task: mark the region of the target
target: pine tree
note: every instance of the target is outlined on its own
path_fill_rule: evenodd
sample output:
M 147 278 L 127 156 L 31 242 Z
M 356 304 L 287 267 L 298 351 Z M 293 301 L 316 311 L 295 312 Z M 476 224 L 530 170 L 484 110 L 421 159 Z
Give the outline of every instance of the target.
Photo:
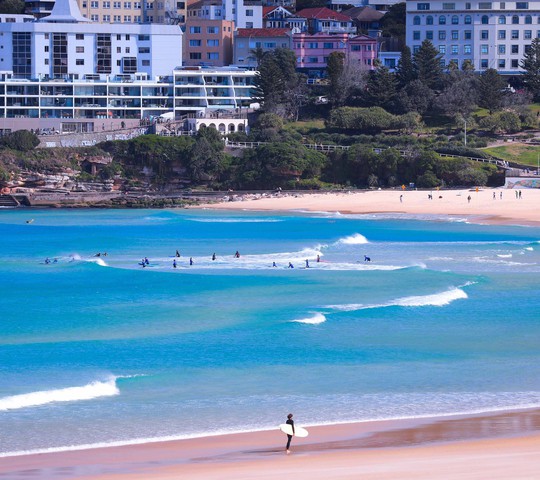
M 401 52 L 401 54 L 396 70 L 396 77 L 401 88 L 405 87 L 407 85 L 411 82 L 416 79 L 416 75 L 413 62 L 410 48 L 405 45 Z
M 525 71 L 522 76 L 524 83 L 536 101 L 540 101 L 540 38 L 534 38 L 532 42 L 529 50 L 525 53 L 524 57 L 521 61 L 521 66 Z
M 506 83 L 500 74 L 494 69 L 486 69 L 480 76 L 478 80 L 478 105 L 489 110 L 490 114 L 502 107 L 503 99 L 505 95 L 504 90 Z
M 429 40 L 424 40 L 419 49 L 413 56 L 413 61 L 417 77 L 421 81 L 434 91 L 440 88 L 443 74 L 441 63 L 441 55 Z
M 367 83 L 365 96 L 368 103 L 373 106 L 378 106 L 387 110 L 391 110 L 395 109 L 397 90 L 397 82 L 394 74 L 389 71 L 387 67 L 381 66 L 370 73 Z

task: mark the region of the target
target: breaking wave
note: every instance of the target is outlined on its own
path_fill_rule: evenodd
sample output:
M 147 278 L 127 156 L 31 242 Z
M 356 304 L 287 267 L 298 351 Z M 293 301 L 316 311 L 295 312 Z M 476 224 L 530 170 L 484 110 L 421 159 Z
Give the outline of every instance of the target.
M 335 244 L 356 245 L 365 244 L 369 243 L 368 239 L 364 236 L 358 233 L 339 239 Z
M 311 317 L 300 319 L 292 320 L 291 322 L 295 323 L 299 323 L 315 325 L 323 323 L 326 321 L 326 316 L 320 313 L 316 313 Z

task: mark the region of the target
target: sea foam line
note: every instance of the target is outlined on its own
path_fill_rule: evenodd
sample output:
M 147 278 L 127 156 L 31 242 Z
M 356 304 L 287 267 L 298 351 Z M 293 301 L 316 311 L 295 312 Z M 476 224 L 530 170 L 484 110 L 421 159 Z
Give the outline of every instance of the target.
M 298 323 L 315 325 L 323 323 L 326 321 L 326 316 L 320 313 L 316 313 L 312 316 L 307 318 L 292 320 L 291 323 Z
M 367 309 L 381 308 L 394 306 L 407 307 L 436 306 L 441 307 L 447 305 L 456 300 L 469 298 L 468 297 L 467 293 L 460 288 L 455 287 L 445 291 L 433 294 L 417 296 L 411 296 L 398 298 L 385 303 L 377 304 L 357 304 L 329 305 L 325 307 L 332 310 L 341 311 L 353 311 Z
M 57 402 L 68 402 L 95 399 L 95 398 L 119 395 L 120 391 L 116 384 L 117 377 L 114 376 L 106 381 L 95 381 L 83 386 L 70 387 L 59 389 L 39 391 L 0 398 L 0 411 L 7 411 L 44 405 Z

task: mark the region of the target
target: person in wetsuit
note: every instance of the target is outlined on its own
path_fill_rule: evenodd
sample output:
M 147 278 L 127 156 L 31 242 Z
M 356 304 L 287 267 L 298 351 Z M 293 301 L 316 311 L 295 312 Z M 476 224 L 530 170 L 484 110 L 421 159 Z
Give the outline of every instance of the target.
M 286 449 L 286 453 L 289 454 L 290 454 L 290 447 L 291 441 L 295 432 L 294 421 L 292 420 L 293 414 L 289 413 L 291 414 L 288 414 L 286 424 L 288 424 L 292 426 L 293 435 L 287 435 L 288 441 L 287 439 Z

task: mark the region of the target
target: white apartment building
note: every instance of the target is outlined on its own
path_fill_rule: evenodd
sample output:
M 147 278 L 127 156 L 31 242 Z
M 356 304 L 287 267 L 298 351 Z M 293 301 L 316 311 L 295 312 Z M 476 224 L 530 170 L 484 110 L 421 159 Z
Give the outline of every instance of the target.
M 51 15 L 39 21 L 30 21 L 28 16 L 10 16 L 7 23 L 0 15 L 0 133 L 23 129 L 54 129 L 60 132 L 92 132 L 135 126 L 158 117 L 181 119 L 188 114 L 204 118 L 211 112 L 233 112 L 252 103 L 255 72 L 237 68 L 225 69 L 208 69 L 197 67 L 181 67 L 182 51 L 182 31 L 176 25 L 96 24 L 82 17 L 74 0 L 57 0 Z
M 446 67 L 453 60 L 460 68 L 465 60 L 470 60 L 478 72 L 492 67 L 502 74 L 509 75 L 521 73 L 520 62 L 531 43 L 533 38 L 540 37 L 540 1 L 509 2 L 481 1 L 415 1 L 407 0 L 406 5 L 406 42 L 413 52 L 417 51 L 424 39 L 430 40 L 443 57 L 441 61 Z

